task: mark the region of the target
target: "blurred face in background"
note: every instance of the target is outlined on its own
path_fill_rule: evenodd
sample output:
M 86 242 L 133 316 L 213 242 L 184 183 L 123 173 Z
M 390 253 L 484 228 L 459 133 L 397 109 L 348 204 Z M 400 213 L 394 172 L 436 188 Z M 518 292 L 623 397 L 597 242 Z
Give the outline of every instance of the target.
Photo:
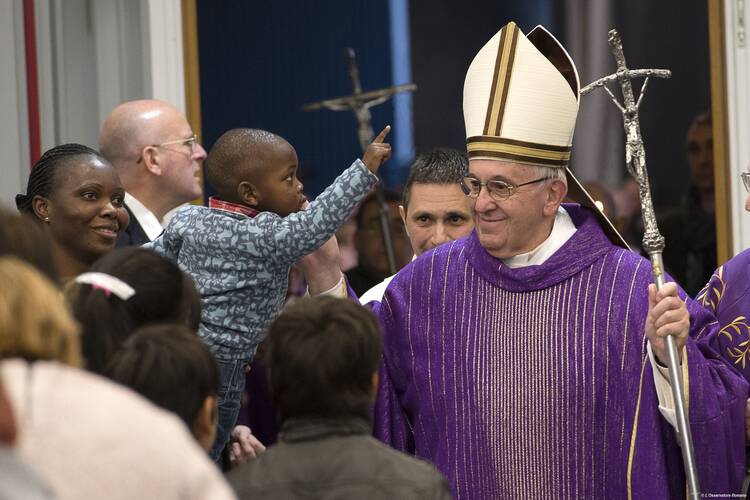
M 700 191 L 713 191 L 714 187 L 713 141 L 712 128 L 710 124 L 703 122 L 697 122 L 692 125 L 688 131 L 686 148 L 689 167 L 690 179 L 693 185 L 697 187 Z
M 355 237 L 355 246 L 358 253 L 359 265 L 372 277 L 381 280 L 392 274 L 389 268 L 380 221 L 380 209 L 377 201 L 373 200 L 360 208 L 362 212 L 361 220 L 363 225 L 358 228 Z M 394 202 L 389 202 L 388 218 L 397 270 L 406 265 L 412 257 L 411 245 L 402 220 L 399 215 L 398 205 Z

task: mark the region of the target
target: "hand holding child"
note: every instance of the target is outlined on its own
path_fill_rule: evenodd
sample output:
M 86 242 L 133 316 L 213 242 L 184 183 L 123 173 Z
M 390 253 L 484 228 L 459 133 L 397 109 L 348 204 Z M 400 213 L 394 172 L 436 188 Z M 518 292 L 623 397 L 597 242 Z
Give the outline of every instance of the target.
M 342 275 L 340 268 L 340 254 L 336 236 L 334 235 L 317 250 L 302 258 L 297 263 L 297 267 L 302 273 L 307 283 L 310 295 L 314 296 L 332 288 L 340 282 Z
M 298 260 L 296 264 L 297 268 L 301 271 L 307 283 L 310 295 L 314 296 L 332 288 L 341 281 L 342 274 L 340 268 L 340 254 L 337 239 L 335 233 L 329 240 L 316 250 Z M 308 208 L 310 202 L 305 202 L 301 209 L 305 210 Z
M 387 125 L 367 148 L 363 156 L 363 162 L 371 172 L 376 173 L 378 169 L 384 162 L 390 158 L 391 152 L 391 147 L 389 143 L 383 142 L 391 129 L 390 125 Z

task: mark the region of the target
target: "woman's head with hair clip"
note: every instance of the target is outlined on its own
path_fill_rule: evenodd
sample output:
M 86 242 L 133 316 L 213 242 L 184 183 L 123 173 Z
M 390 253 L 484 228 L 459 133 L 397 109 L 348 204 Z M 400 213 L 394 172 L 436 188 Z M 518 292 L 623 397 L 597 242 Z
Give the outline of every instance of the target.
M 82 324 L 82 350 L 89 370 L 100 373 L 119 347 L 134 331 L 142 326 L 155 323 L 172 323 L 185 326 L 196 333 L 200 319 L 200 298 L 191 279 L 181 271 L 175 263 L 150 250 L 137 247 L 129 247 L 111 252 L 93 264 L 90 271 L 110 276 L 132 290 L 132 294 L 113 293 L 113 285 L 106 280 L 94 279 L 89 283 L 73 283 L 66 290 L 66 296 L 76 319 Z

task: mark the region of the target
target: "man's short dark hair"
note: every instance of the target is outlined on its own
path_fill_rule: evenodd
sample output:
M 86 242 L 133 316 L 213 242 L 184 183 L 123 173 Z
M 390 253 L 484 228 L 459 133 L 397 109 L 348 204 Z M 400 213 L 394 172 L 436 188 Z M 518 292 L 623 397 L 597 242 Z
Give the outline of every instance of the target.
M 378 323 L 371 312 L 354 301 L 326 296 L 317 296 L 302 299 L 286 307 L 270 327 L 268 339 L 268 371 L 272 397 L 283 421 L 295 417 L 344 417 L 359 416 L 367 418 L 372 392 L 372 377 L 378 368 L 382 347 Z
M 410 172 L 403 190 L 402 201 L 403 206 L 407 211 L 410 197 L 411 185 L 416 184 L 457 184 L 468 174 L 468 161 L 466 153 L 454 149 L 436 148 L 429 152 L 418 156 L 410 167 Z
M 712 115 L 710 110 L 701 113 L 694 117 L 690 124 L 689 129 L 697 126 L 712 126 Z
M 206 398 L 218 394 L 220 378 L 218 365 L 209 349 L 197 335 L 184 326 L 169 324 L 147 326 L 136 332 L 126 340 L 104 370 L 104 375 L 111 379 L 136 391 L 155 404 L 176 414 L 192 429 Z

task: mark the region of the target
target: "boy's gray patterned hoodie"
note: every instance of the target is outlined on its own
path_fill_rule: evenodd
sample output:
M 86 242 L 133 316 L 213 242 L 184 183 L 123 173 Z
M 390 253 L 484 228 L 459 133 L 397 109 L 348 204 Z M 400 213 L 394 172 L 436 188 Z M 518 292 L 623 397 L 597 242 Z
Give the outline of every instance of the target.
M 286 297 L 289 270 L 293 263 L 315 250 L 328 240 L 351 214 L 359 202 L 379 180 L 360 160 L 356 161 L 304 210 L 283 218 L 272 212 L 262 212 L 252 218 L 239 214 L 197 206 L 189 206 L 177 212 L 162 235 L 146 246 L 173 260 L 194 279 L 202 300 L 202 315 L 199 334 L 219 359 L 251 361 L 269 323 L 278 315 Z

